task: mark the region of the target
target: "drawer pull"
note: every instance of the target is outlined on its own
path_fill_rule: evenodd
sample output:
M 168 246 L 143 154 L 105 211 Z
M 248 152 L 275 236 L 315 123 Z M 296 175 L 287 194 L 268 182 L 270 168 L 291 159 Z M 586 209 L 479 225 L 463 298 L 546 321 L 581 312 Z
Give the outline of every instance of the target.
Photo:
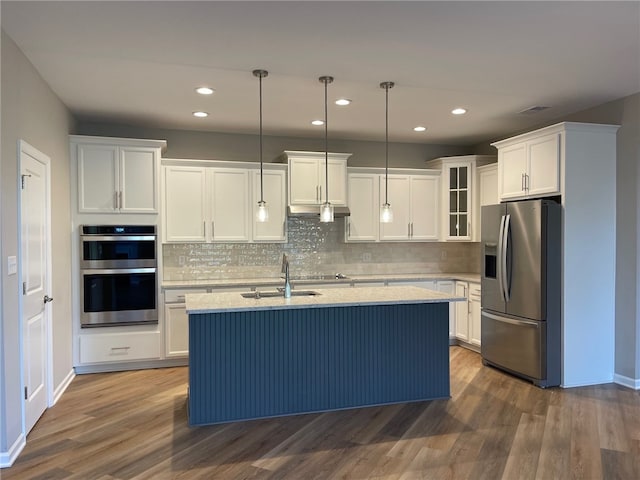
M 114 351 L 126 351 L 130 349 L 132 347 L 128 346 L 124 346 L 120 347 L 111 347 L 111 350 Z

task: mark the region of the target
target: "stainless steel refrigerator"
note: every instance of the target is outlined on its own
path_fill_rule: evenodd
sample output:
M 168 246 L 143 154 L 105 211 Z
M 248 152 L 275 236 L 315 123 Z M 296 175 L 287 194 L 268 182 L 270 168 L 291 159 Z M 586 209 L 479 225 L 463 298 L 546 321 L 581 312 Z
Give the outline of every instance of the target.
M 481 351 L 483 362 L 527 379 L 540 387 L 558 386 L 561 379 L 561 206 L 551 200 L 530 200 L 504 203 L 482 207 L 481 216 L 482 271 L 481 280 Z

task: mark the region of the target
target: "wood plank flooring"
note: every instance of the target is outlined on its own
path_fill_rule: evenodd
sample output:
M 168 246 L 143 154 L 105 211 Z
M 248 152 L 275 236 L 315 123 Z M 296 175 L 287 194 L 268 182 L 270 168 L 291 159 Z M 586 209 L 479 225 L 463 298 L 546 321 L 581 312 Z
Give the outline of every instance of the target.
M 56 406 L 48 410 L 30 433 L 26 447 L 12 467 L 0 471 L 3 480 L 24 479 L 259 479 L 506 479 L 640 479 L 640 393 L 614 384 L 570 389 L 542 389 L 483 365 L 478 354 L 459 347 L 451 347 L 451 399 L 286 417 L 189 429 L 186 410 L 187 371 L 186 367 L 77 376 Z

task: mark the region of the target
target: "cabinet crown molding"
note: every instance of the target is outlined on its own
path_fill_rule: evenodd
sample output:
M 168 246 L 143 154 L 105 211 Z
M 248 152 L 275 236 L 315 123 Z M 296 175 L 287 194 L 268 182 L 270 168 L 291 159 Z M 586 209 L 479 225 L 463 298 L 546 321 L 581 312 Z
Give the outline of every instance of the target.
M 498 148 L 525 141 L 545 135 L 550 134 L 571 131 L 589 133 L 594 133 L 598 132 L 605 133 L 614 133 L 620 127 L 619 125 L 590 123 L 570 122 L 562 122 L 528 132 L 495 142 L 491 143 L 492 146 Z
M 325 157 L 325 152 L 311 151 L 292 151 L 286 150 L 278 157 L 278 161 L 286 163 L 289 159 L 294 158 L 301 158 L 324 159 Z M 353 153 L 344 153 L 328 152 L 329 158 L 336 159 L 347 160 Z
M 166 150 L 167 144 L 167 140 L 144 139 L 109 137 L 96 136 L 74 135 L 69 135 L 70 141 L 74 143 L 91 144 L 102 144 L 111 145 L 115 144 L 119 146 L 150 147 L 159 148 L 163 151 Z

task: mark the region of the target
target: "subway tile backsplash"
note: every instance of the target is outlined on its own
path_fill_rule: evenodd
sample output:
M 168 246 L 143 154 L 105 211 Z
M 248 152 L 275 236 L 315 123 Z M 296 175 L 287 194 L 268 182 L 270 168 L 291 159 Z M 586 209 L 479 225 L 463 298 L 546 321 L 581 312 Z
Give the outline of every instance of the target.
M 317 219 L 290 217 L 288 221 L 288 243 L 211 243 L 163 244 L 163 280 L 276 277 L 280 276 L 282 253 L 288 254 L 292 275 L 320 275 L 340 273 L 350 274 L 439 273 L 480 272 L 480 244 L 467 242 L 442 242 L 344 243 L 344 220 L 338 219 L 332 223 L 320 223 Z

